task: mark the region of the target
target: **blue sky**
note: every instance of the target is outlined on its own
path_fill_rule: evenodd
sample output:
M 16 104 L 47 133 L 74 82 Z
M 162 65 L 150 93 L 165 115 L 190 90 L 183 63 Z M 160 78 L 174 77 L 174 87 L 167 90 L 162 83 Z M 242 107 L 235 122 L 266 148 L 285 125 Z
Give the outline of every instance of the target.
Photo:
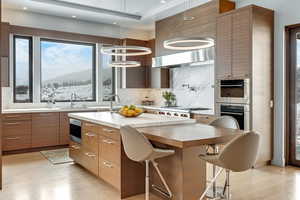
M 41 41 L 41 58 L 42 76 L 42 80 L 50 80 L 58 76 L 64 75 L 70 73 L 83 71 L 88 69 L 92 69 L 93 59 L 93 48 L 90 46 L 86 46 L 75 44 L 57 43 L 46 41 Z

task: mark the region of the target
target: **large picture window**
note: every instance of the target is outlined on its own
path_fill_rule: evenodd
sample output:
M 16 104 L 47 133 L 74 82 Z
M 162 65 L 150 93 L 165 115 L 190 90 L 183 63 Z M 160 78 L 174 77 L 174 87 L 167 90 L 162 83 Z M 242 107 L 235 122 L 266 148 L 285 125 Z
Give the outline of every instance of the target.
M 13 43 L 14 59 L 13 64 L 14 62 L 14 102 L 17 103 L 28 103 L 32 102 L 32 37 L 16 36 L 14 36 Z
M 96 54 L 96 45 L 92 44 L 72 42 L 45 39 L 41 39 L 40 44 L 41 48 L 41 101 L 48 101 L 54 97 L 56 101 L 66 102 L 70 101 L 72 94 L 76 94 L 76 101 L 96 101 Z

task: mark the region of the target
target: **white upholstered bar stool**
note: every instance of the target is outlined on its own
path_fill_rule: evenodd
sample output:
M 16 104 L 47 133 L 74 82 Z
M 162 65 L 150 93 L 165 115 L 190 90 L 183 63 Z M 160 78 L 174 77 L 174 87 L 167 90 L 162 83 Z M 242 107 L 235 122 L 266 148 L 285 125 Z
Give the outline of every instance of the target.
M 236 119 L 230 116 L 222 116 L 211 122 L 210 125 L 216 127 L 223 128 L 240 129 L 238 122 Z M 214 182 L 214 183 L 211 190 L 210 191 L 207 195 L 207 197 L 212 199 L 216 197 L 218 190 L 222 190 L 222 188 L 217 188 L 216 186 L 216 182 Z M 216 155 L 219 153 L 219 149 L 216 143 L 215 145 L 210 145 L 208 146 L 212 148 L 212 153 L 209 153 L 209 149 L 207 150 L 207 154 L 210 155 Z M 215 177 L 216 173 L 216 167 L 217 166 L 213 165 L 213 169 L 212 176 Z
M 204 198 L 211 187 L 221 173 L 225 169 L 226 171 L 226 179 L 224 188 L 223 192 L 223 196 L 228 200 L 230 199 L 230 188 L 229 179 L 230 171 L 236 172 L 240 172 L 248 170 L 254 166 L 256 159 L 258 151 L 259 141 L 259 135 L 254 132 L 250 132 L 239 136 L 235 138 L 226 145 L 219 155 L 200 155 L 199 158 L 207 162 L 217 166 L 221 168 L 213 178 L 208 185 L 204 192 L 200 198 L 200 200 Z
M 162 194 L 168 197 L 168 198 L 172 198 L 172 193 L 169 187 L 161 173 L 158 167 L 158 165 L 155 161 L 156 159 L 166 157 L 171 155 L 175 153 L 175 150 L 170 150 L 154 148 L 147 138 L 143 134 L 139 132 L 134 128 L 130 126 L 123 126 L 120 130 L 123 144 L 126 155 L 132 160 L 137 162 L 141 162 L 145 161 L 146 165 L 146 175 L 145 179 L 146 183 L 145 186 L 146 200 L 149 200 L 150 191 L 149 178 L 149 163 L 152 163 L 160 178 L 164 186 L 167 191 L 164 190 L 156 186 L 151 186 L 155 189 Z

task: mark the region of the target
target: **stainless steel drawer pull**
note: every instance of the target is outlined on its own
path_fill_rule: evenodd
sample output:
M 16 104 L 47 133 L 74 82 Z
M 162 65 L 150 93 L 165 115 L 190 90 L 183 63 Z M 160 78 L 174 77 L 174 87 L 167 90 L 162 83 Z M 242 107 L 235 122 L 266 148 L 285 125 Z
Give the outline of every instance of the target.
M 80 149 L 80 147 L 76 145 L 73 145 L 70 147 L 76 150 Z
M 237 115 L 242 116 L 245 115 L 243 113 L 239 113 L 227 112 L 221 112 L 221 114 Z
M 6 125 L 18 125 L 22 123 L 17 122 L 12 122 L 10 123 L 3 123 Z
M 13 115 L 9 116 L 4 116 L 7 118 L 13 118 L 22 117 L 19 115 Z
M 93 124 L 85 123 L 85 126 L 90 127 L 96 126 Z
M 106 167 L 111 168 L 113 168 L 113 165 L 105 161 L 103 163 Z
M 84 134 L 87 136 L 90 137 L 96 137 L 97 135 L 93 133 L 88 132 Z
M 8 140 L 18 140 L 22 138 L 19 137 L 13 137 L 9 138 L 5 138 Z
M 103 128 L 102 130 L 105 132 L 109 133 L 113 133 L 114 131 L 115 130 Z
M 105 139 L 101 140 L 105 143 L 110 144 L 114 144 L 115 142 L 111 140 Z
M 92 153 L 85 153 L 86 156 L 91 157 L 96 157 L 96 155 Z

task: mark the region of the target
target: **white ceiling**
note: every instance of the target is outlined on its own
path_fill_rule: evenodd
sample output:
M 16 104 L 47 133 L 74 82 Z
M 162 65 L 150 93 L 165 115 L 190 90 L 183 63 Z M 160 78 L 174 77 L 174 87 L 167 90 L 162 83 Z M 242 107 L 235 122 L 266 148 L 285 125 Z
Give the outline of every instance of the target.
M 10 9 L 21 10 L 25 7 L 27 8 L 26 12 L 34 12 L 42 14 L 51 15 L 62 17 L 71 18 L 74 14 L 76 17 L 76 19 L 100 23 L 105 23 L 112 24 L 116 21 L 124 27 L 136 28 L 146 30 L 153 30 L 154 26 L 154 21 L 161 19 L 165 17 L 173 15 L 184 10 L 186 7 L 183 0 L 166 0 L 166 4 L 162 4 L 160 0 L 126 0 L 126 13 L 141 15 L 143 19 L 139 20 L 135 20 L 124 18 L 82 10 L 53 5 L 42 3 L 35 2 L 30 0 L 2 0 L 4 9 Z M 124 0 L 63 0 L 63 1 L 75 3 L 90 6 L 112 10 L 124 12 Z M 192 6 L 196 6 L 204 3 L 210 0 L 191 0 Z

